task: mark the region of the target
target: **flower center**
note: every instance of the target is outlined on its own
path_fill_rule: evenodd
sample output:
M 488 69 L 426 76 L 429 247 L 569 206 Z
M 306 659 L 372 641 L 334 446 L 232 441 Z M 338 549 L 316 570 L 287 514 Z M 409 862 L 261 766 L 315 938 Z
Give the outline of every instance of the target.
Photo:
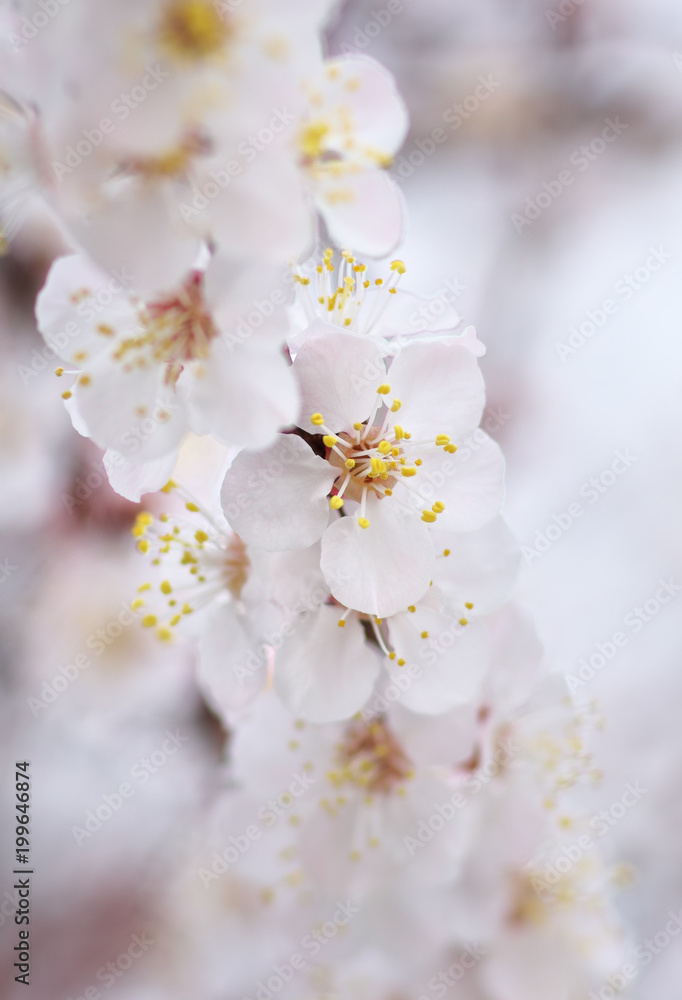
M 149 180 L 172 179 L 182 179 L 188 177 L 194 158 L 211 153 L 211 142 L 197 129 L 188 130 L 184 138 L 176 145 L 157 155 L 126 157 L 121 164 L 121 169 Z
M 203 278 L 201 272 L 194 272 L 178 293 L 145 305 L 140 312 L 141 333 L 124 341 L 114 355 L 114 359 L 123 361 L 130 371 L 134 366 L 145 367 L 151 362 L 166 364 L 165 382 L 174 386 L 186 362 L 207 358 L 209 353 L 211 341 L 219 334 L 203 298 L 202 284 Z
M 159 36 L 162 49 L 170 56 L 182 62 L 199 62 L 220 52 L 231 33 L 230 27 L 221 17 L 214 3 L 209 0 L 171 0 L 165 7 L 159 27 Z
M 386 794 L 395 791 L 414 775 L 410 763 L 397 740 L 382 718 L 368 723 L 360 722 L 351 724 L 346 731 L 344 742 L 337 749 L 338 769 L 329 773 L 328 777 L 337 786 L 350 783 L 367 791 Z
M 323 432 L 323 442 L 327 449 L 327 459 L 332 466 L 344 469 L 336 479 L 329 506 L 336 511 L 343 507 L 345 495 L 361 503 L 358 521 L 361 528 L 369 528 L 370 522 L 365 515 L 368 493 L 380 499 L 393 495 L 393 488 L 399 484 L 405 496 L 401 498 L 412 509 L 424 501 L 419 493 L 407 484 L 418 473 L 423 461 L 419 454 L 421 447 L 441 447 L 450 454 L 457 450 L 448 435 L 439 434 L 433 442 L 412 442 L 412 434 L 396 423 L 391 426 L 391 418 L 402 406 L 401 400 L 394 398 L 390 407 L 386 404 L 383 423 L 374 423 L 385 396 L 391 392 L 391 386 L 383 382 L 377 389 L 377 397 L 371 414 L 366 422 L 357 422 L 353 425 L 354 437 L 348 432 L 333 433 L 327 428 L 322 413 L 315 413 L 310 416 L 311 423 Z M 438 500 L 431 508 L 422 510 L 421 519 L 427 523 L 433 523 L 446 507 Z

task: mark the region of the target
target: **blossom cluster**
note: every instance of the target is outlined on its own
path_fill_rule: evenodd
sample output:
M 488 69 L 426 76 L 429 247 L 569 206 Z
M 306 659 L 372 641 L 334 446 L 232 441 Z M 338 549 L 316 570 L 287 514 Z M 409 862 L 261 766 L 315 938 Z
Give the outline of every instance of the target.
M 221 970 L 221 996 L 441 997 L 459 979 L 471 1000 L 581 1000 L 620 964 L 621 933 L 610 903 L 607 867 L 596 848 L 550 879 L 562 850 L 579 836 L 581 820 L 574 789 L 596 777 L 585 741 L 591 719 L 578 711 L 546 662 L 529 618 L 511 601 L 521 550 L 503 517 L 504 463 L 499 445 L 481 428 L 485 405 L 481 343 L 450 307 L 430 312 L 404 285 L 407 264 L 392 257 L 401 239 L 406 206 L 389 168 L 408 130 L 407 111 L 388 70 L 366 55 L 324 58 L 321 33 L 333 4 L 308 0 L 148 0 L 93 6 L 72 0 L 53 16 L 3 11 L 2 85 L 12 103 L 1 124 L 0 216 L 8 235 L 27 200 L 41 199 L 65 243 L 36 301 L 37 327 L 59 360 L 56 383 L 76 431 L 101 447 L 112 488 L 135 503 L 148 494 L 132 532 L 150 570 L 130 606 L 162 643 L 189 642 L 196 648 L 197 682 L 230 738 L 213 823 L 195 850 L 195 880 L 169 887 L 184 903 L 168 909 L 186 936 L 213 935 L 213 924 L 231 927 L 232 941 L 214 941 L 216 951 L 231 950 L 231 966 Z M 222 480 L 214 497 L 200 498 L 182 482 L 182 459 L 206 436 L 223 447 L 205 480 Z

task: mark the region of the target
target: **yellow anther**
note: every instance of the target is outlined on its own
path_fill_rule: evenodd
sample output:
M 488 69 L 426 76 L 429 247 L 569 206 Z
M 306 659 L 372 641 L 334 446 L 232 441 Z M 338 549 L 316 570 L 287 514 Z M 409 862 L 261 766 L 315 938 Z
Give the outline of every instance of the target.
M 190 614 L 193 612 L 193 608 L 187 603 L 186 602 L 181 610 L 182 615 L 186 615 Z
M 401 400 L 396 398 L 393 402 L 391 406 L 391 412 L 396 412 L 401 408 L 402 404 Z
M 88 374 L 84 374 L 78 377 L 78 382 L 83 386 L 88 386 L 91 382 L 91 378 Z
M 186 509 L 191 512 L 199 512 L 199 507 L 195 503 L 191 501 L 187 501 L 185 505 Z
M 365 529 L 369 527 L 370 526 L 370 522 L 367 518 L 361 517 L 359 518 L 358 519 L 358 523 L 361 528 Z
M 156 633 L 157 637 L 160 641 L 166 642 L 170 642 L 173 638 L 173 634 L 169 628 L 164 626 L 159 628 Z
M 421 638 L 423 639 L 427 639 L 429 634 L 428 631 L 423 631 L 421 634 Z
M 149 550 L 149 541 L 146 539 L 140 539 L 137 543 L 137 547 L 140 552 L 145 553 Z
M 383 395 L 388 394 L 391 390 L 389 385 L 383 382 L 377 389 L 377 393 Z
M 387 472 L 387 466 L 385 462 L 378 458 L 374 457 L 370 459 L 370 469 L 369 476 L 373 478 L 380 476 L 384 476 Z
M 375 279 L 375 284 L 376 286 L 380 286 L 383 285 L 383 279 L 379 278 Z
M 463 626 L 466 626 L 468 623 L 468 619 L 464 618 L 460 618 L 462 619 L 459 619 L 459 624 Z
M 403 658 L 399 658 L 397 662 L 398 666 L 404 666 L 406 662 Z
M 443 434 L 438 434 L 435 440 L 436 445 L 440 447 L 446 445 L 450 443 L 450 436 Z
M 379 451 L 382 455 L 387 455 L 391 451 L 391 447 L 390 443 L 386 440 L 382 440 L 377 446 Z
M 177 483 L 171 479 L 161 488 L 161 492 L 168 493 L 173 489 L 177 487 Z
M 434 523 L 437 519 L 437 515 L 430 511 L 426 509 L 422 511 L 421 520 L 427 523 Z
M 416 459 L 415 460 L 415 466 L 420 467 L 422 464 L 422 459 L 418 458 Z
M 161 583 L 160 588 L 161 592 L 166 595 L 170 594 L 172 591 L 171 583 L 167 580 L 165 580 Z
M 169 624 L 174 627 L 175 626 L 179 623 L 181 619 L 181 615 L 179 614 L 175 614 L 171 619 Z
M 396 271 L 401 275 L 405 273 L 406 267 L 403 261 L 397 259 L 392 261 L 390 267 L 391 271 Z
M 408 606 L 408 611 L 412 613 L 415 613 L 416 611 L 416 606 L 412 605 Z
M 151 589 L 151 583 L 147 582 L 145 583 L 144 583 L 138 587 L 138 593 L 141 593 L 147 591 Z
M 157 623 L 157 619 L 155 615 L 151 614 L 145 616 L 142 620 L 142 627 L 154 627 Z
M 363 283 L 363 287 L 366 288 L 370 287 L 370 283 L 371 284 L 369 280 L 365 280 Z
M 336 510 L 340 509 L 343 505 L 344 502 L 342 497 L 337 496 L 333 496 L 330 500 L 330 508 Z
M 329 434 L 331 435 L 323 435 L 323 442 L 326 447 L 330 448 L 337 443 L 338 439 L 336 436 Z
M 412 435 L 410 432 L 405 432 L 404 435 L 405 439 L 407 439 L 407 440 L 411 439 Z
M 356 463 L 354 459 L 350 458 L 345 461 L 345 465 L 349 470 L 354 468 Z
M 55 375 L 59 377 L 63 376 L 64 371 L 63 367 L 57 367 L 55 370 Z
M 473 609 L 474 605 L 470 602 L 466 602 L 465 605 L 465 607 L 469 610 Z
M 72 392 L 69 390 L 65 390 L 61 395 L 63 399 L 67 400 L 72 397 Z
M 391 496 L 394 494 L 393 493 L 392 489 L 388 488 L 387 487 L 384 491 L 385 496 Z
M 389 659 L 391 660 L 395 660 L 396 658 L 396 653 L 393 651 L 389 653 Z
M 363 429 L 364 424 L 360 422 L 356 422 L 353 424 L 353 428 L 357 431 L 359 431 Z
M 207 533 L 201 529 L 198 529 L 195 533 L 195 538 L 197 542 L 201 544 L 207 541 L 209 537 Z
M 344 320 L 344 325 L 346 326 L 350 326 L 352 323 L 352 319 L 349 317 Z
M 142 598 L 136 598 L 131 604 L 131 610 L 137 610 L 144 606 L 145 602 Z
M 415 467 L 403 466 L 401 469 L 401 474 L 405 477 L 412 477 L 417 474 L 417 470 Z
M 395 424 L 394 427 L 394 435 L 396 440 L 401 440 L 405 435 L 404 428 L 400 425 Z
M 347 622 L 343 619 L 339 619 L 337 623 L 339 625 L 337 626 L 341 628 L 345 627 L 346 623 Z
M 446 548 L 446 549 L 443 550 L 443 556 L 445 556 L 446 557 L 450 555 L 450 551 L 452 550 Z
M 443 503 L 437 500 L 432 506 L 432 511 L 437 514 L 438 514 L 444 511 L 445 507 Z
M 310 421 L 313 425 L 318 426 L 324 424 L 324 418 L 321 413 L 316 412 L 311 415 Z
M 388 291 L 392 294 L 397 294 L 397 288 L 393 287 L 389 287 Z
M 457 450 L 457 446 L 453 444 L 447 444 L 444 449 L 447 453 L 454 454 Z

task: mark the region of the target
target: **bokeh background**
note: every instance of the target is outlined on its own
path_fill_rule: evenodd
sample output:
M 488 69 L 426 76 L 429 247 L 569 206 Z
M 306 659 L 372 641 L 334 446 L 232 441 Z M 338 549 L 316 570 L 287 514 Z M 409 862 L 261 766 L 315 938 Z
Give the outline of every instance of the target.
M 620 907 L 635 944 L 653 936 L 682 905 L 682 662 L 682 446 L 682 8 L 676 0 L 425 0 L 349 2 L 329 32 L 329 53 L 365 52 L 392 69 L 411 112 L 411 132 L 395 167 L 411 211 L 401 256 L 408 266 L 405 287 L 454 305 L 487 346 L 488 430 L 502 443 L 508 462 L 506 514 L 526 554 L 518 597 L 535 617 L 553 668 L 570 676 L 575 696 L 604 718 L 594 749 L 603 778 L 586 805 L 594 812 L 619 800 L 627 785 L 639 782 L 646 792 L 600 843 L 611 861 L 621 863 Z M 14 759 L 32 760 L 34 949 L 32 998 L 79 997 L 98 969 L 145 929 L 161 943 L 105 993 L 114 1000 L 184 997 L 213 1000 L 229 947 L 229 928 L 184 886 L 187 858 L 223 782 L 224 733 L 195 688 L 191 649 L 163 646 L 119 616 L 146 572 L 128 534 L 137 508 L 113 494 L 105 480 L 98 450 L 71 430 L 49 362 L 41 368 L 32 304 L 60 243 L 34 204 L 0 263 L 0 552 L 3 832 L 0 908 L 3 996 L 30 995 L 13 981 L 10 781 Z M 70 829 L 142 760 L 159 751 L 169 730 L 187 738 L 107 824 L 77 845 Z M 682 979 L 682 946 L 676 938 L 640 975 L 633 997 L 677 1000 Z M 84 653 L 91 664 L 45 708 L 30 707 L 59 669 Z M 201 444 L 191 460 L 201 467 Z

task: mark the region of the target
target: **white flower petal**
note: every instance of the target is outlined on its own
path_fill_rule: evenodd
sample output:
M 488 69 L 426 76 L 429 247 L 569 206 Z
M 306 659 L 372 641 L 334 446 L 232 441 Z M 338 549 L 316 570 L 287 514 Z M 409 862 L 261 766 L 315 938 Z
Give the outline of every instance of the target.
M 277 653 L 275 661 L 275 690 L 293 713 L 308 721 L 322 723 L 349 718 L 364 704 L 371 692 L 380 668 L 377 656 L 366 643 L 363 629 L 357 621 L 350 619 L 343 628 L 338 625 L 340 614 L 338 607 L 323 606 L 298 622 L 293 623 L 294 634 L 287 639 Z
M 270 551 L 285 551 L 309 547 L 319 539 L 328 523 L 329 511 L 327 496 L 338 471 L 312 452 L 309 446 L 297 435 L 281 435 L 274 445 L 263 451 L 243 451 L 235 459 L 226 475 L 221 492 L 223 509 L 228 522 L 247 544 Z
M 178 450 L 173 450 L 158 458 L 143 462 L 135 461 L 112 449 L 108 449 L 103 456 L 103 462 L 110 484 L 116 493 L 134 502 L 139 502 L 144 494 L 155 492 L 163 487 L 172 476 L 178 457 Z
M 460 764 L 470 758 L 473 752 L 478 733 L 476 721 L 477 707 L 471 704 L 460 705 L 449 711 L 435 716 L 415 713 L 396 703 L 389 711 L 389 723 L 411 760 L 421 765 L 455 765 Z
M 385 381 L 386 371 L 381 351 L 377 345 L 365 336 L 344 332 L 317 319 L 310 327 L 304 343 L 298 351 L 293 367 L 299 383 L 301 392 L 300 426 L 312 432 L 317 430 L 310 422 L 310 414 L 321 413 L 328 428 L 333 432 L 352 430 L 353 424 L 368 419 L 377 397 L 376 389 Z
M 210 433 L 224 443 L 251 448 L 263 448 L 271 442 L 278 431 L 295 420 L 298 409 L 298 394 L 294 376 L 275 339 L 257 333 L 251 339 L 236 344 L 223 338 L 213 342 L 210 359 L 190 373 L 191 384 L 188 388 L 191 427 L 197 433 Z
M 482 415 L 484 403 L 484 383 L 475 356 L 465 347 L 453 344 L 432 343 L 428 344 L 411 343 L 403 349 L 390 366 L 388 376 L 392 397 L 398 397 L 402 404 L 396 419 L 415 439 L 434 442 L 437 434 L 449 435 L 453 442 L 475 429 Z
M 89 368 L 87 385 L 81 375 L 74 388 L 79 410 L 88 429 L 89 436 L 102 448 L 112 448 L 131 458 L 142 461 L 159 457 L 176 448 L 187 429 L 186 407 L 181 393 L 165 384 L 163 368 L 155 366 L 136 367 L 127 372 L 120 363 L 113 363 L 107 358 L 100 358 Z
M 438 556 L 433 581 L 446 596 L 459 601 L 473 603 L 475 615 L 488 614 L 496 610 L 507 600 L 517 577 L 521 563 L 521 557 L 519 545 L 504 519 L 496 516 L 479 530 L 470 532 L 448 532 L 432 529 L 432 535 Z M 450 552 L 447 557 L 440 557 L 446 551 Z
M 342 109 L 345 116 L 350 115 L 354 139 L 360 150 L 380 156 L 382 160 L 399 149 L 405 138 L 409 124 L 407 108 L 397 89 L 394 77 L 382 64 L 370 57 L 360 54 L 351 54 L 330 60 L 325 63 L 325 78 L 322 89 L 325 104 Z
M 428 588 L 435 561 L 435 554 L 427 526 L 413 514 L 404 510 L 392 497 L 368 502 L 366 513 L 371 525 L 363 530 L 355 517 L 343 517 L 332 523 L 322 538 L 321 567 L 333 595 L 342 605 L 381 617 L 394 614 L 419 600 Z
M 264 686 L 267 676 L 268 656 L 266 647 L 261 643 L 254 642 L 253 637 L 245 626 L 245 620 L 238 613 L 233 604 L 220 603 L 210 609 L 200 638 L 199 649 L 198 681 L 213 706 L 224 719 L 229 719 L 229 713 L 241 709 L 253 699 Z
M 381 257 L 391 252 L 398 244 L 402 236 L 405 205 L 402 193 L 393 179 L 377 167 L 368 169 L 350 167 L 346 170 L 321 176 L 315 183 L 314 192 L 317 205 L 326 223 L 333 241 L 340 246 L 351 247 L 359 253 L 372 257 Z
M 406 612 L 392 616 L 387 624 L 392 644 L 397 656 L 396 660 L 385 661 L 391 677 L 398 683 L 409 667 L 419 671 L 402 695 L 400 701 L 404 707 L 426 714 L 437 714 L 446 712 L 458 705 L 475 700 L 490 663 L 490 636 L 485 626 L 476 621 L 461 626 L 458 617 L 418 606 L 414 613 Z M 403 667 L 397 666 L 397 657 L 407 662 Z
M 525 703 L 537 687 L 544 651 L 533 623 L 528 616 L 512 605 L 496 616 L 492 627 L 493 641 L 493 663 L 486 685 L 491 702 L 502 712 L 512 711 Z
M 126 295 L 124 286 L 116 276 L 108 274 L 83 254 L 74 254 L 57 259 L 52 265 L 45 283 L 36 300 L 36 318 L 38 327 L 46 342 L 62 359 L 79 368 L 111 347 L 114 338 L 129 335 L 137 325 L 136 311 Z
M 427 502 L 442 501 L 446 509 L 438 516 L 437 525 L 439 530 L 463 532 L 478 530 L 499 513 L 504 500 L 504 457 L 498 445 L 479 428 L 459 445 L 455 454 L 448 454 L 439 449 L 424 450 L 423 464 L 419 474 L 418 491 Z

